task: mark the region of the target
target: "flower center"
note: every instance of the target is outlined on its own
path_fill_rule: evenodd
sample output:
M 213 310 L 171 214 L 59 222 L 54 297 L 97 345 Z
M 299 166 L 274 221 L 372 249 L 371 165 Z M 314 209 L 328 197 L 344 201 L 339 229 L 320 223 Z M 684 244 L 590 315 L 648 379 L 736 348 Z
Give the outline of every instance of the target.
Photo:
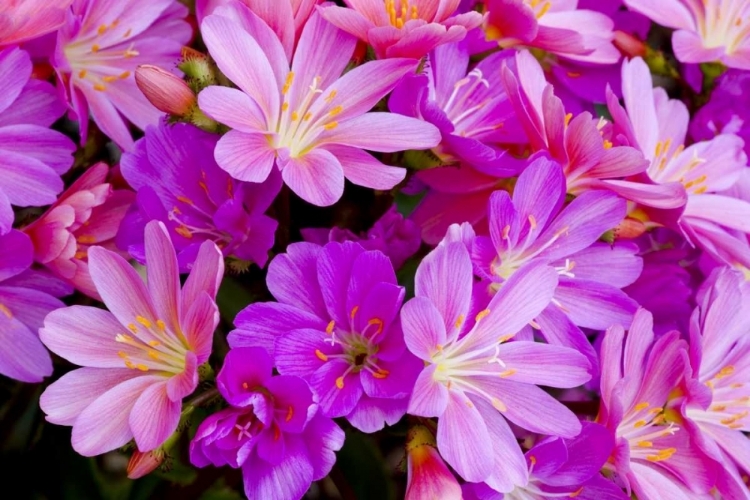
M 175 374 L 183 373 L 185 366 L 185 357 L 190 348 L 181 332 L 171 332 L 163 321 L 158 319 L 154 322 L 140 315 L 135 318 L 135 322 L 128 325 L 131 334 L 119 333 L 114 337 L 115 341 L 127 346 L 127 351 L 123 350 L 117 353 L 128 368 L 145 372 L 153 370 Z
M 617 429 L 617 436 L 628 440 L 632 459 L 644 459 L 651 462 L 660 462 L 668 459 L 677 452 L 677 448 L 660 446 L 659 439 L 673 435 L 681 429 L 672 421 L 668 421 L 668 417 L 674 417 L 674 410 L 667 410 L 662 407 L 652 407 L 649 402 L 641 402 L 632 409 Z

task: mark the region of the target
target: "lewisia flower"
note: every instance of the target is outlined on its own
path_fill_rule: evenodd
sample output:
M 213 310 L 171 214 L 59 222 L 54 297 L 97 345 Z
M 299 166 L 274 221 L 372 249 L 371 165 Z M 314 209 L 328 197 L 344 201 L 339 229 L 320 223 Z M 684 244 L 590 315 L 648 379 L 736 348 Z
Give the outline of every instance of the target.
M 475 268 L 492 292 L 502 288 L 502 284 L 530 262 L 543 262 L 553 267 L 559 274 L 558 285 L 550 305 L 535 318 L 534 326 L 539 327 L 548 342 L 573 347 L 586 354 L 595 365 L 597 356 L 586 337 L 575 325 L 602 331 L 613 324 L 629 325 L 638 304 L 619 289 L 632 283 L 640 273 L 642 265 L 637 246 L 630 244 L 614 246 L 595 242 L 606 232 L 617 226 L 626 215 L 626 202 L 614 193 L 600 190 L 585 191 L 563 208 L 566 196 L 565 179 L 559 165 L 541 158 L 532 163 L 518 178 L 512 197 L 505 191 L 497 191 L 491 196 L 488 207 L 489 236 L 477 236 L 473 246 L 472 255 Z
M 261 346 L 273 355 L 278 373 L 303 377 L 317 396 L 321 411 L 327 417 L 345 417 L 356 427 L 364 432 L 373 432 L 382 429 L 385 424 L 394 425 L 404 414 L 421 363 L 406 350 L 398 314 L 405 292 L 397 283 L 391 261 L 380 251 L 366 251 L 358 244 L 351 242 L 340 243 L 332 242 L 322 246 L 302 242 L 291 245 L 268 266 L 267 286 L 279 303 L 254 303 L 239 313 L 235 321 L 237 328 L 227 337 L 232 347 Z
M 98 163 L 90 168 L 63 193 L 50 209 L 23 230 L 31 239 L 34 245 L 34 260 L 47 267 L 50 271 L 74 285 L 80 291 L 96 299 L 100 299 L 88 270 L 87 256 L 88 248 L 93 245 L 114 249 L 114 237 L 126 212 L 135 198 L 130 190 L 114 190 L 106 180 L 109 170 L 106 164 Z
M 472 263 L 465 243 L 445 241 L 424 259 L 417 270 L 415 281 L 415 297 L 404 305 L 401 316 L 407 348 L 425 362 L 425 366 L 418 378 L 409 405 L 409 414 L 426 417 L 438 417 L 437 446 L 444 459 L 467 482 L 484 482 L 495 491 L 506 492 L 528 483 L 528 470 L 525 460 L 506 418 L 522 428 L 539 433 L 571 438 L 580 432 L 581 424 L 572 412 L 536 385 L 576 387 L 590 379 L 588 361 L 582 354 L 570 348 L 527 341 L 510 340 L 548 305 L 553 296 L 558 280 L 556 270 L 543 264 L 529 264 L 510 277 L 484 309 L 476 299 L 472 305 Z
M 64 105 L 58 100 L 54 88 L 47 83 L 32 78 L 32 61 L 27 53 L 17 48 L 0 49 L 0 87 L 4 90 L 0 95 L 0 172 L 0 235 L 8 232 L 12 227 L 14 216 L 11 206 L 41 206 L 52 204 L 64 186 L 60 176 L 68 170 L 73 162 L 74 143 L 61 133 L 47 128 L 64 113 Z
M 744 1 L 726 0 L 704 0 L 700 2 L 685 0 L 662 0 L 655 2 L 648 0 L 625 0 L 626 5 L 631 9 L 641 13 L 657 23 L 676 30 L 672 38 L 672 46 L 677 59 L 685 63 L 697 63 L 719 61 L 728 66 L 746 70 L 750 69 L 750 32 L 747 28 L 750 17 L 750 4 Z
M 750 303 L 750 290 L 740 274 L 726 267 L 715 271 L 700 291 L 698 305 L 692 316 L 690 326 L 690 364 L 697 383 L 687 384 L 687 397 L 682 409 L 684 415 L 693 425 L 687 427 L 697 442 L 703 444 L 704 450 L 723 464 L 722 471 L 729 471 L 738 467 L 745 473 L 750 470 L 750 443 L 743 433 L 750 430 L 749 408 L 750 404 L 750 385 L 747 380 L 750 369 L 750 345 L 747 340 L 750 329 L 750 318 L 745 313 Z
M 331 205 L 342 196 L 345 177 L 355 184 L 376 189 L 390 189 L 405 178 L 405 169 L 384 165 L 361 149 L 383 152 L 430 148 L 439 142 L 439 132 L 433 125 L 408 117 L 387 113 L 366 113 L 395 86 L 402 76 L 416 68 L 417 61 L 409 59 L 393 59 L 369 62 L 340 77 L 355 48 L 356 40 L 314 13 L 305 26 L 292 61 L 287 57 L 279 39 L 258 16 L 241 5 L 235 4 L 234 10 L 225 9 L 206 18 L 201 26 L 204 40 L 219 69 L 240 88 L 210 86 L 199 93 L 199 106 L 210 117 L 233 128 L 221 138 L 215 150 L 216 163 L 236 179 L 253 182 L 264 182 L 275 168 L 280 170 L 285 183 L 304 200 L 319 206 Z
M 424 425 L 416 425 L 410 429 L 407 435 L 406 451 L 407 459 L 407 472 L 408 476 L 405 496 L 405 500 L 439 499 L 444 500 L 462 500 L 461 488 L 452 472 L 448 469 L 436 448 L 435 438 L 432 431 Z
M 646 172 L 651 181 L 664 185 L 674 185 L 687 192 L 687 203 L 682 211 L 647 210 L 647 216 L 653 221 L 684 232 L 689 241 L 729 264 L 740 263 L 750 266 L 750 255 L 739 251 L 732 233 L 726 229 L 750 233 L 750 203 L 720 193 L 736 184 L 746 167 L 748 159 L 743 150 L 743 140 L 732 134 L 721 134 L 710 140 L 696 143 L 686 148 L 684 144 L 689 121 L 689 111 L 681 101 L 668 99 L 665 89 L 651 87 L 651 75 L 645 62 L 640 57 L 623 63 L 623 90 L 625 110 L 611 93 L 608 97 L 608 106 L 614 120 L 614 132 L 620 141 L 639 148 L 650 162 Z M 644 205 L 656 206 L 651 199 L 646 199 Z M 634 201 L 641 201 L 638 195 L 629 197 Z
M 501 497 L 505 500 L 546 500 L 552 498 L 575 498 L 579 500 L 625 500 L 629 498 L 611 481 L 606 479 L 599 473 L 614 447 L 614 438 L 608 430 L 597 424 L 590 422 L 582 422 L 582 429 L 579 435 L 571 439 L 565 439 L 557 437 L 543 439 L 532 447 L 525 455 L 529 471 L 529 482 L 524 486 L 519 486 Z M 475 484 L 467 483 L 464 487 L 464 500 L 485 500 L 498 498 L 496 493 L 483 483 Z
M 253 499 L 299 500 L 314 482 L 323 478 L 331 471 L 336 459 L 335 454 L 344 444 L 344 433 L 331 419 L 323 417 L 318 411 L 311 390 L 301 378 L 290 376 L 272 376 L 272 360 L 262 348 L 235 348 L 228 353 L 217 379 L 218 389 L 230 406 L 210 416 L 200 425 L 190 446 L 190 461 L 198 467 L 227 465 L 242 469 L 246 497 Z
M 57 33 L 57 45 L 52 62 L 72 110 L 77 117 L 81 131 L 81 143 L 87 139 L 89 113 L 102 131 L 124 150 L 132 149 L 133 141 L 125 120 L 143 129 L 148 125 L 157 123 L 162 113 L 143 96 L 136 85 L 134 75 L 136 67 L 146 63 L 170 69 L 179 58 L 181 48 L 191 38 L 191 27 L 183 20 L 189 10 L 179 2 L 171 0 L 126 0 L 120 1 L 74 0 L 65 25 Z
M 378 250 L 385 254 L 390 259 L 394 269 L 398 269 L 412 256 L 419 250 L 421 244 L 420 229 L 412 220 L 404 218 L 397 210 L 396 206 L 392 205 L 374 224 L 367 232 L 358 235 L 347 229 L 336 227 L 330 229 L 318 228 L 310 228 L 302 229 L 301 233 L 305 241 L 323 245 L 330 241 L 355 241 L 367 250 Z
M 67 9 L 73 0 L 4 0 L 0 5 L 0 47 L 28 41 L 56 30 L 64 23 Z
M 167 125 L 163 123 L 156 127 L 148 127 L 144 138 L 137 141 L 132 151 L 123 155 L 121 165 L 123 176 L 138 193 L 136 206 L 126 217 L 117 237 L 117 245 L 138 260 L 144 260 L 143 228 L 149 220 L 159 220 L 165 225 L 177 250 L 180 269 L 184 272 L 189 270 L 203 242 L 212 240 L 225 255 L 264 266 L 268 258 L 268 252 L 273 245 L 277 222 L 264 214 L 279 191 L 281 183 L 278 175 L 272 176 L 263 184 L 249 184 L 234 180 L 215 163 L 213 153 L 218 137 L 188 124 Z
M 543 50 L 562 57 L 578 61 L 597 64 L 610 64 L 619 61 L 621 54 L 612 43 L 614 23 L 608 16 L 600 12 L 577 8 L 577 1 L 569 2 L 530 0 L 485 0 L 488 12 L 485 29 L 487 38 L 498 42 L 501 47 L 523 46 Z
M 516 74 L 507 67 L 503 69 L 503 80 L 508 94 L 529 140 L 530 153 L 542 152 L 561 164 L 567 183 L 567 191 L 574 195 L 590 189 L 606 189 L 614 191 L 627 199 L 637 201 L 645 205 L 671 209 L 684 206 L 686 198 L 684 190 L 678 183 L 655 184 L 647 179 L 630 180 L 629 177 L 643 174 L 650 164 L 633 144 L 614 144 L 610 125 L 603 119 L 594 120 L 590 113 L 584 112 L 576 116 L 566 112 L 560 99 L 554 95 L 554 89 L 546 81 L 541 66 L 529 52 L 523 51 L 516 54 Z
M 317 5 L 322 0 L 237 0 L 247 6 L 269 25 L 277 34 L 285 48 L 291 53 L 296 42 L 300 37 L 302 29 Z M 221 7 L 229 5 L 234 0 L 196 0 L 195 4 L 196 16 L 198 23 L 202 23 L 203 19 Z
M 616 435 L 616 446 L 609 461 L 604 466 L 605 471 L 617 473 L 614 480 L 640 500 L 660 500 L 666 498 L 688 498 L 707 493 L 714 484 L 715 474 L 713 462 L 702 454 L 682 423 L 678 411 L 667 408 L 672 393 L 684 380 L 688 347 L 676 330 L 654 339 L 652 317 L 648 311 L 639 308 L 627 336 L 621 326 L 613 326 L 606 332 L 601 349 L 601 405 L 597 421 Z
M 211 351 L 214 330 L 219 319 L 215 296 L 223 274 L 223 258 L 213 242 L 203 243 L 192 271 L 181 291 L 176 256 L 165 226 L 155 220 L 146 226 L 147 287 L 133 267 L 118 254 L 100 247 L 89 248 L 89 270 L 97 291 L 110 311 L 88 306 L 73 306 L 55 311 L 46 317 L 40 336 L 45 345 L 52 351 L 73 363 L 84 366 L 61 377 L 42 394 L 40 404 L 51 423 L 72 426 L 72 447 L 82 455 L 93 456 L 118 448 L 134 438 L 139 451 L 144 452 L 157 448 L 176 430 L 180 417 L 182 399 L 193 392 L 198 383 L 198 366 L 207 361 Z
M 56 298 L 72 292 L 71 288 L 51 276 L 30 269 L 33 259 L 33 247 L 29 237 L 16 229 L 0 236 L 0 336 L 4 344 L 0 351 L 0 374 L 25 382 L 41 382 L 44 377 L 52 374 L 53 367 L 48 353 L 39 339 L 37 332 L 48 313 L 65 305 Z
M 467 12 L 453 16 L 460 4 L 460 0 L 344 0 L 349 8 L 330 5 L 321 8 L 322 15 L 333 24 L 371 45 L 378 58 L 392 58 L 405 57 L 419 59 L 439 45 L 461 41 L 468 31 L 482 24 L 483 16 L 477 12 Z

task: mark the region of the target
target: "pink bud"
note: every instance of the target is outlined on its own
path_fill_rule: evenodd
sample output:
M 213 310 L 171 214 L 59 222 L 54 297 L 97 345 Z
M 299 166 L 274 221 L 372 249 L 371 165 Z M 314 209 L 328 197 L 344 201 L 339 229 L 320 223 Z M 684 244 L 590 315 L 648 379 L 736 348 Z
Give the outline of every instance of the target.
M 163 463 L 166 455 L 162 448 L 158 448 L 148 452 L 141 452 L 136 450 L 131 457 L 127 467 L 127 474 L 129 479 L 137 479 L 146 475 L 153 471 Z
M 158 67 L 151 65 L 141 65 L 136 70 L 135 76 L 136 84 L 148 100 L 158 109 L 171 115 L 184 116 L 191 112 L 197 101 L 196 96 L 187 84 L 180 78 Z
M 434 435 L 426 426 L 418 425 L 409 430 L 407 437 L 407 460 L 408 476 L 405 500 L 413 500 L 438 498 L 444 500 L 460 500 L 462 496 L 461 488 L 457 481 L 444 462 L 437 449 Z
M 617 30 L 614 34 L 614 45 L 619 49 L 621 53 L 630 58 L 637 57 L 642 57 L 646 55 L 647 48 L 644 42 L 634 36 L 622 31 Z

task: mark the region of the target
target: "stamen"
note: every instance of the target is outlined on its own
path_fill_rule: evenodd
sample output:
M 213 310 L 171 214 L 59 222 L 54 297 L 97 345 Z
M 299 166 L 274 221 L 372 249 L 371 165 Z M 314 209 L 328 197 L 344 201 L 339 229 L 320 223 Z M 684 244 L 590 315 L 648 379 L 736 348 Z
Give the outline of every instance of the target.
M 318 357 L 321 361 L 325 362 L 328 361 L 328 356 L 326 355 L 321 351 L 316 349 L 315 352 L 316 357 Z

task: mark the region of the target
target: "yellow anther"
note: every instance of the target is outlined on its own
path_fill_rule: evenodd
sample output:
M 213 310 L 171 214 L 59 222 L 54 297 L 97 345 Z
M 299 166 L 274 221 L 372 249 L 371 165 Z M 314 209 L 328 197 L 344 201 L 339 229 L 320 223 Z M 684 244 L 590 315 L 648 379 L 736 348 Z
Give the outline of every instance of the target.
M 507 407 L 502 401 L 497 398 L 493 398 L 492 401 L 492 406 L 499 411 L 503 412 L 507 411 Z
M 353 319 L 355 316 L 359 308 L 359 306 L 354 306 L 351 311 L 350 316 Z
M 531 213 L 528 217 L 528 220 L 532 230 L 536 229 L 537 227 L 537 222 L 535 218 Z
M 283 102 L 282 105 L 282 110 L 283 112 L 287 111 L 289 107 L 289 103 L 287 102 Z
M 312 119 L 312 114 L 311 112 L 307 112 L 303 117 L 303 121 L 310 121 L 311 117 Z
M 117 355 L 123 359 L 127 359 L 129 357 L 128 354 L 122 351 L 118 351 Z
M 129 28 L 129 29 L 124 32 L 123 37 L 123 38 L 127 38 L 131 35 L 132 31 L 133 30 Z
M 743 387 L 745 385 L 742 383 L 731 383 L 729 387 L 733 389 L 735 389 Z
M 518 371 L 514 369 L 509 369 L 500 373 L 499 375 L 501 378 L 505 378 L 509 377 L 513 375 Z
M 294 111 L 291 115 L 291 120 L 293 121 L 297 121 L 299 119 L 299 115 L 298 112 Z
M 82 79 L 86 77 L 87 73 L 87 69 L 86 71 L 85 69 L 80 71 L 79 70 L 78 77 Z
M 135 324 L 131 323 L 129 324 L 128 325 L 128 329 L 132 331 L 133 333 L 137 333 L 137 327 Z
M 139 370 L 145 372 L 149 370 L 149 369 L 146 365 L 142 364 L 137 364 L 136 367 Z
M 327 103 L 331 103 L 336 96 L 337 94 L 337 90 L 333 89 L 335 90 L 331 90 L 329 94 L 325 99 L 325 100 Z
M 460 315 L 459 315 L 454 324 L 455 329 L 456 328 L 460 328 L 465 320 L 465 316 L 462 314 Z
M 491 311 L 489 309 L 485 309 L 481 311 L 476 315 L 475 321 L 478 322 L 482 319 L 489 315 Z
M 707 191 L 707 187 L 705 186 L 701 186 L 703 187 L 698 188 L 693 191 L 694 194 L 702 194 L 706 192 Z
M 81 235 L 77 237 L 77 241 L 82 244 L 92 244 L 96 242 L 96 238 L 90 235 Z
M 117 80 L 117 77 L 109 75 L 107 76 L 102 77 L 103 81 L 108 82 L 106 83 L 111 83 Z
M 131 361 L 127 359 L 126 358 L 124 363 L 127 368 L 132 369 L 136 369 L 136 365 Z
M 105 91 L 106 89 L 106 87 L 104 85 L 100 84 L 96 84 L 94 85 L 93 86 L 94 90 L 99 91 Z
M 613 147 L 613 143 L 610 141 L 606 139 L 603 141 L 603 145 L 604 149 L 610 149 Z
M 128 78 L 131 74 L 131 72 L 129 71 L 125 71 L 119 75 L 120 80 L 121 79 L 124 79 Z
M 162 344 L 158 341 L 156 340 L 152 340 L 148 342 L 148 345 L 152 347 L 157 347 Z
M 115 337 L 115 341 L 121 343 L 128 343 L 132 341 L 133 339 L 129 335 L 123 334 L 117 334 Z
M 137 316 L 135 319 L 136 321 L 145 327 L 150 329 L 152 325 L 152 324 L 148 319 L 143 316 Z
M 580 495 L 582 492 L 584 488 L 585 487 L 580 487 L 579 489 L 569 495 L 569 498 L 574 498 Z
M 657 142 L 655 149 L 655 157 L 659 157 L 661 154 L 663 146 L 663 144 L 660 140 L 659 142 Z
M 162 331 L 164 331 L 166 330 L 166 326 L 165 322 L 161 320 L 157 320 L 156 323 L 157 328 Z
M 643 402 L 638 404 L 633 408 L 637 411 L 640 411 L 649 407 L 651 405 L 647 402 Z
M 295 76 L 294 72 L 289 72 L 287 76 L 284 84 L 282 90 L 282 94 L 287 94 L 294 80 L 294 76 Z
M 516 335 L 514 334 L 506 334 L 508 335 L 504 335 L 498 338 L 498 342 L 501 343 L 507 342 L 507 341 L 511 339 Z
M 176 198 L 177 200 L 187 204 L 189 205 L 193 205 L 194 204 L 192 200 L 186 196 L 178 195 Z
M 87 252 L 83 251 L 78 251 L 74 254 L 74 258 L 80 260 L 87 258 Z
M 326 355 L 321 351 L 316 349 L 315 352 L 316 357 L 322 361 L 325 362 L 328 360 L 328 356 Z
M 335 321 L 333 320 L 331 320 L 328 324 L 326 328 L 326 333 L 330 335 L 333 331 L 335 326 Z
M 93 44 L 91 47 L 91 51 L 95 53 L 99 51 L 100 50 L 100 46 L 97 44 Z
M 7 318 L 11 319 L 14 317 L 13 316 L 10 310 L 5 305 L 1 304 L 0 305 L 0 312 L 2 312 Z
M 637 446 L 644 448 L 651 448 L 653 445 L 654 444 L 650 441 L 641 441 L 637 443 Z
M 344 385 L 344 380 L 343 376 L 336 378 L 335 383 L 336 387 L 340 390 L 343 389 Z
M 532 466 L 536 465 L 537 461 L 536 457 L 532 455 L 530 456 L 529 457 L 529 461 L 531 462 Z
M 634 427 L 636 428 L 640 428 L 646 425 L 647 423 L 647 421 L 643 420 L 639 420 L 634 423 Z
M 567 127 L 569 124 L 573 116 L 572 113 L 568 113 L 565 115 L 564 122 L 565 126 Z
M 343 110 L 344 109 L 343 106 L 339 105 L 329 111 L 329 116 L 334 117 L 341 113 Z
M 189 239 L 193 237 L 192 233 L 190 231 L 186 226 L 182 225 L 175 228 L 175 232 L 180 235 L 184 237 Z
M 382 379 L 386 378 L 389 374 L 390 373 L 388 370 L 382 369 L 377 370 L 379 371 L 373 372 L 373 377 L 378 379 Z
M 726 377 L 734 373 L 735 369 L 736 368 L 732 365 L 728 365 L 723 368 L 716 374 L 714 378 L 719 379 L 725 378 Z
M 98 34 L 101 35 L 105 33 L 108 28 L 107 25 L 102 24 L 102 25 L 99 26 L 97 30 Z
M 294 414 L 294 410 L 292 406 L 290 405 L 289 404 L 287 414 L 285 420 L 287 422 L 288 422 L 292 419 Z
M 160 356 L 158 352 L 154 350 L 149 350 L 147 354 L 148 354 L 149 357 L 155 360 L 159 360 L 160 358 Z
M 338 125 L 338 122 L 335 121 L 331 122 L 330 122 L 323 126 L 327 130 L 331 130 L 335 129 Z

